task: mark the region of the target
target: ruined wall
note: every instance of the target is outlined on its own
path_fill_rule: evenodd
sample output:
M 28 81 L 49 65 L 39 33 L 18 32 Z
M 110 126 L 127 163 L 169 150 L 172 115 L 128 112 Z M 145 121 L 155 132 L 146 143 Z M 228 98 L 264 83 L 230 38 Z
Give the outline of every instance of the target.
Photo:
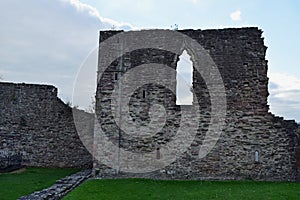
M 76 131 L 72 114 L 72 109 L 57 97 L 57 88 L 49 85 L 23 84 L 5 83 L 1 81 L 0 86 L 0 145 L 1 161 L 12 159 L 12 155 L 21 155 L 22 161 L 22 165 L 30 166 L 53 167 L 91 167 L 92 156 L 82 144 Z M 91 129 L 90 136 L 94 133 Z M 87 114 L 84 115 L 87 117 L 92 117 Z
M 226 92 L 227 110 L 226 123 L 219 140 L 213 150 L 203 159 L 199 159 L 198 152 L 209 126 L 211 109 L 209 92 L 203 79 L 199 73 L 194 70 L 193 79 L 194 101 L 196 97 L 200 105 L 200 117 L 196 119 L 201 122 L 198 128 L 198 132 L 189 150 L 173 163 L 165 168 L 148 174 L 130 174 L 110 169 L 99 163 L 95 166 L 100 169 L 100 176 L 148 177 L 156 178 L 199 179 L 239 179 L 250 178 L 260 180 L 294 180 L 299 179 L 299 163 L 296 159 L 296 150 L 299 146 L 299 126 L 293 121 L 286 121 L 269 113 L 269 107 L 267 103 L 268 92 L 267 62 L 265 58 L 266 49 L 262 36 L 262 31 L 256 28 L 240 28 L 238 29 L 204 30 L 180 30 L 179 32 L 187 35 L 195 40 L 207 50 L 219 69 L 223 80 Z M 175 70 L 179 55 L 157 49 L 140 49 L 124 55 L 114 61 L 98 79 L 96 102 L 96 113 L 102 128 L 113 143 L 126 150 L 140 152 L 151 152 L 170 141 L 175 134 L 180 123 L 180 107 L 176 105 L 176 95 L 165 88 L 155 84 L 142 86 L 132 95 L 130 103 L 130 116 L 141 124 L 146 124 L 149 119 L 149 108 L 154 103 L 159 103 L 165 107 L 167 115 L 166 124 L 160 132 L 144 141 L 132 136 L 119 129 L 111 112 L 111 95 L 114 88 L 114 83 L 130 69 L 145 63 L 157 63 L 166 64 Z M 100 36 L 100 43 L 119 32 L 121 31 L 101 31 Z M 174 82 L 175 75 L 167 77 L 161 74 L 161 78 Z M 255 151 L 259 153 L 259 160 L 255 161 Z M 104 68 L 99 60 L 99 70 Z
M 219 140 L 211 152 L 204 159 L 199 159 L 198 152 L 208 128 L 211 117 L 211 103 L 206 84 L 200 74 L 194 71 L 193 78 L 194 101 L 198 101 L 200 105 L 200 115 L 196 119 L 191 116 L 186 117 L 200 122 L 196 137 L 186 153 L 170 165 L 162 169 L 151 173 L 137 174 L 124 173 L 118 170 L 113 170 L 95 161 L 95 168 L 100 168 L 100 176 L 107 177 L 137 177 L 189 179 L 239 179 L 250 178 L 260 180 L 300 180 L 300 127 L 293 121 L 277 117 L 270 113 L 267 103 L 268 92 L 267 63 L 265 56 L 266 49 L 264 45 L 261 30 L 254 28 L 242 28 L 238 29 L 206 30 L 185 30 L 179 31 L 198 41 L 210 54 L 221 74 L 226 91 L 227 111 L 226 122 Z M 82 137 L 87 138 L 84 142 L 91 150 L 93 141 L 92 130 L 93 116 L 77 110 L 77 119 L 72 116 L 72 109 L 57 98 L 57 90 L 54 86 L 27 84 L 0 83 L 0 154 L 1 168 L 3 163 L 17 163 L 21 160 L 21 165 L 51 167 L 91 167 L 92 157 L 80 140 L 74 124 L 74 119 L 80 123 L 79 129 Z M 113 62 L 101 77 L 97 87 L 96 102 L 96 109 L 98 120 L 105 133 L 114 144 L 131 152 L 150 152 L 157 151 L 157 159 L 165 159 L 159 155 L 159 148 L 171 141 L 176 134 L 181 122 L 181 107 L 176 104 L 176 94 L 158 84 L 150 84 L 142 86 L 135 91 L 130 100 L 130 115 L 139 125 L 148 125 L 150 117 L 149 113 L 151 105 L 160 104 L 166 108 L 166 123 L 162 130 L 153 136 L 142 140 L 119 129 L 111 112 L 115 108 L 111 106 L 111 94 L 114 88 L 114 84 L 130 69 L 148 63 L 161 63 L 175 69 L 178 61 L 178 55 L 158 49 L 141 49 L 126 54 Z M 171 74 L 167 72 L 159 74 L 159 78 L 175 83 L 176 73 Z M 100 35 L 101 42 L 121 31 L 103 31 Z M 259 152 L 259 161 L 255 161 L 255 151 Z M 99 70 L 103 67 L 100 60 Z

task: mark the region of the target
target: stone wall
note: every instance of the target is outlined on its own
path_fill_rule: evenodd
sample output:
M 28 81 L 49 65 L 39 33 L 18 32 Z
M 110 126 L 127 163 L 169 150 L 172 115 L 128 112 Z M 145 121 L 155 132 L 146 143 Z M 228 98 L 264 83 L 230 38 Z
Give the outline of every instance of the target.
M 0 147 L 2 154 L 8 155 L 13 154 L 21 155 L 22 159 L 22 165 L 29 166 L 52 167 L 90 167 L 92 163 L 92 157 L 80 140 L 75 127 L 72 112 L 72 108 L 67 105 L 57 97 L 57 90 L 54 86 L 46 85 L 5 83 L 1 81 L 0 86 Z M 94 130 L 91 130 L 86 133 L 92 136 Z M 94 116 L 85 113 L 86 118 Z M 82 111 L 77 111 L 83 113 Z
M 187 35 L 198 42 L 207 50 L 217 66 L 223 80 L 226 92 L 227 109 L 226 122 L 219 140 L 211 152 L 204 159 L 199 159 L 198 153 L 211 119 L 211 109 L 210 94 L 204 81 L 200 74 L 194 70 L 193 79 L 194 100 L 199 101 L 200 116 L 192 120 L 200 120 L 197 134 L 189 150 L 173 163 L 163 169 L 149 173 L 137 174 L 123 173 L 122 169 L 112 170 L 98 162 L 94 163 L 96 167 L 100 169 L 100 177 L 139 177 L 189 179 L 244 179 L 249 178 L 259 180 L 285 180 L 294 181 L 299 179 L 299 162 L 296 158 L 296 152 L 299 148 L 300 128 L 294 121 L 288 121 L 269 113 L 269 107 L 267 103 L 268 94 L 267 60 L 265 60 L 266 48 L 262 36 L 262 31 L 257 28 L 239 28 L 237 29 L 205 30 L 180 30 L 179 32 Z M 158 49 L 140 49 L 125 54 L 114 61 L 104 72 L 100 78 L 99 74 L 96 99 L 96 111 L 99 122 L 103 131 L 114 144 L 129 151 L 145 153 L 157 150 L 159 146 L 167 144 L 176 133 L 180 124 L 180 108 L 176 103 L 176 95 L 166 88 L 153 84 L 140 86 L 131 97 L 129 108 L 130 115 L 138 124 L 143 125 L 147 124 L 149 120 L 149 108 L 156 102 L 166 107 L 166 123 L 161 131 L 146 140 L 131 136 L 119 128 L 112 114 L 113 107 L 111 95 L 114 89 L 114 84 L 129 70 L 142 64 L 153 63 L 165 64 L 176 70 L 178 55 Z M 114 35 L 122 31 L 101 31 L 100 36 L 100 43 Z M 165 76 L 163 72 L 160 78 L 175 82 L 176 74 Z M 99 59 L 99 71 L 104 69 Z M 254 161 L 256 152 L 258 153 L 258 161 Z M 123 87 L 120 91 L 127 89 Z
M 194 104 L 199 101 L 200 116 L 186 116 L 187 119 L 201 122 L 197 130 L 197 135 L 188 150 L 175 161 L 165 168 L 149 173 L 136 174 L 124 173 L 121 169 L 115 170 L 108 167 L 95 160 L 95 167 L 101 177 L 142 177 L 172 179 L 244 179 L 249 178 L 259 180 L 279 180 L 300 181 L 300 127 L 293 121 L 274 116 L 270 111 L 267 103 L 268 91 L 267 62 L 265 58 L 266 49 L 261 35 L 262 31 L 256 28 L 242 28 L 238 29 L 206 30 L 181 30 L 180 32 L 193 38 L 207 50 L 220 71 L 225 87 L 227 107 L 225 125 L 219 140 L 211 152 L 200 160 L 198 152 L 210 124 L 211 114 L 210 94 L 204 81 L 200 74 L 194 70 L 193 76 Z M 0 153 L 1 169 L 8 167 L 30 166 L 53 167 L 90 167 L 92 163 L 92 156 L 89 152 L 93 147 L 93 124 L 94 116 L 76 109 L 72 113 L 72 109 L 57 97 L 57 90 L 54 86 L 44 85 L 7 83 L 1 82 L 0 87 Z M 99 80 L 96 96 L 96 107 L 97 119 L 108 138 L 116 145 L 128 151 L 142 153 L 157 152 L 157 159 L 164 159 L 160 154 L 160 147 L 168 144 L 177 133 L 179 127 L 182 122 L 181 113 L 183 108 L 176 104 L 176 94 L 158 84 L 150 84 L 144 85 L 137 89 L 131 97 L 129 105 L 130 117 L 134 119 L 136 124 L 147 125 L 150 118 L 149 114 L 150 108 L 153 104 L 160 104 L 166 108 L 166 124 L 157 134 L 142 140 L 137 137 L 133 137 L 119 128 L 111 111 L 115 108 L 111 106 L 112 99 L 111 95 L 115 84 L 128 70 L 147 63 L 157 63 L 167 65 L 175 70 L 177 65 L 179 55 L 159 49 L 141 49 L 126 54 L 112 62 Z M 174 83 L 176 82 L 176 73 L 166 72 L 159 74 L 159 78 Z M 99 34 L 101 42 L 121 31 L 104 31 Z M 256 152 L 258 153 L 258 161 L 254 161 Z M 135 129 L 131 134 L 140 134 Z M 99 60 L 99 71 L 103 67 Z M 191 106 L 184 106 L 185 109 L 191 109 Z M 174 90 L 176 85 L 171 84 Z M 83 143 L 79 138 L 84 138 Z

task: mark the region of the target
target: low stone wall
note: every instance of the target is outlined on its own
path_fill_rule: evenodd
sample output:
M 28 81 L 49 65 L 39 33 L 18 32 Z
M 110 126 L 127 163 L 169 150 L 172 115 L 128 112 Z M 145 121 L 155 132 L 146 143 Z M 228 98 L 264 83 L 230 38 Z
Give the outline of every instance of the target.
M 84 170 L 75 174 L 69 176 L 59 180 L 52 186 L 43 190 L 35 192 L 29 195 L 25 196 L 19 198 L 19 200 L 57 200 L 61 199 L 68 193 L 74 189 L 83 182 L 89 178 L 90 178 L 91 174 L 91 169 L 87 170 Z

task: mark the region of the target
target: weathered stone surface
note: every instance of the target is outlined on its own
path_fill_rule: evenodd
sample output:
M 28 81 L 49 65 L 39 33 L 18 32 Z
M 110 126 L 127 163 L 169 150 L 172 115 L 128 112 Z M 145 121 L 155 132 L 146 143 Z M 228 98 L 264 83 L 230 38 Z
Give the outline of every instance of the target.
M 10 172 L 14 170 L 16 170 L 22 168 L 22 156 L 16 152 L 12 152 L 0 150 L 0 173 Z
M 13 152 L 21 157 L 21 165 L 30 166 L 53 167 L 91 167 L 92 161 L 92 157 L 80 140 L 75 127 L 71 108 L 60 100 L 57 96 L 57 88 L 49 85 L 21 84 L 8 83 L 0 82 L 0 146 L 1 152 Z M 86 132 L 92 139 L 93 129 Z M 5 157 L 0 156 L 1 163 L 5 162 Z M 86 112 L 84 116 L 90 116 Z
M 89 170 L 84 170 L 72 175 L 68 176 L 57 181 L 56 182 L 55 184 L 50 187 L 40 191 L 38 191 L 26 196 L 20 197 L 19 200 L 59 200 L 83 182 L 87 179 L 91 177 L 91 169 L 87 169 Z
M 193 89 L 199 102 L 200 112 L 200 117 L 188 116 L 187 118 L 200 122 L 197 134 L 189 149 L 178 159 L 167 167 L 151 173 L 143 174 L 134 174 L 124 173 L 119 170 L 111 169 L 95 161 L 95 169 L 99 170 L 99 177 L 142 177 L 168 179 L 239 179 L 250 178 L 260 180 L 287 180 L 291 181 L 300 180 L 299 152 L 300 142 L 300 127 L 293 121 L 277 117 L 268 112 L 269 108 L 267 103 L 268 91 L 267 62 L 265 58 L 266 47 L 263 42 L 262 31 L 256 28 L 242 28 L 238 29 L 206 30 L 181 30 L 180 32 L 193 38 L 207 50 L 219 69 L 226 89 L 227 113 L 226 122 L 219 140 L 213 150 L 204 159 L 199 159 L 198 152 L 208 128 L 211 117 L 211 108 L 210 95 L 219 95 L 209 93 L 203 78 L 197 72 L 193 72 Z M 54 86 L 27 84 L 0 83 L 0 152 L 9 152 L 2 155 L 11 155 L 11 160 L 16 166 L 21 159 L 21 165 L 30 166 L 55 167 L 91 167 L 92 157 L 86 148 L 93 149 L 93 122 L 94 116 L 78 110 L 74 110 L 78 115 L 74 118 L 72 114 L 72 109 L 57 98 L 57 90 Z M 146 63 L 160 63 L 176 69 L 178 55 L 158 49 L 141 49 L 126 54 L 112 63 L 100 79 L 97 89 L 96 113 L 101 126 L 110 140 L 116 145 L 133 152 L 149 152 L 156 151 L 158 159 L 164 159 L 159 152 L 159 147 L 169 143 L 176 134 L 181 122 L 181 108 L 176 103 L 176 95 L 169 90 L 157 84 L 144 85 L 136 90 L 130 101 L 130 116 L 139 124 L 148 124 L 150 107 L 154 102 L 166 107 L 166 120 L 165 125 L 160 132 L 151 137 L 140 139 L 120 131 L 111 112 L 111 94 L 114 88 L 114 83 L 130 69 Z M 103 31 L 100 35 L 101 42 L 121 31 Z M 169 76 L 163 73 L 158 77 L 176 83 L 176 74 Z M 1 168 L 8 165 L 7 156 L 0 156 Z M 78 120 L 79 124 L 77 133 L 75 127 L 74 120 Z M 259 160 L 255 161 L 255 151 L 259 152 Z M 79 140 L 78 132 L 81 138 L 85 138 L 83 143 Z M 18 154 L 22 157 L 12 157 Z
M 226 122 L 219 140 L 213 150 L 203 159 L 199 159 L 198 152 L 208 128 L 211 110 L 210 95 L 219 95 L 215 93 L 209 93 L 206 84 L 200 74 L 194 70 L 193 77 L 193 89 L 200 106 L 200 117 L 195 119 L 201 122 L 195 139 L 188 151 L 170 165 L 160 170 L 150 173 L 135 174 L 123 173 L 121 169 L 115 170 L 107 167 L 98 162 L 95 163 L 95 169 L 99 170 L 99 177 L 141 177 L 175 179 L 241 179 L 250 178 L 258 180 L 284 180 L 295 181 L 299 175 L 299 171 L 296 166 L 295 148 L 299 147 L 299 126 L 293 121 L 288 121 L 269 113 L 269 107 L 267 103 L 268 94 L 267 60 L 265 60 L 266 48 L 262 36 L 262 31 L 257 28 L 239 28 L 235 29 L 207 30 L 179 30 L 179 32 L 187 35 L 195 40 L 207 50 L 217 66 L 223 80 L 226 92 L 227 110 Z M 166 124 L 160 132 L 146 140 L 133 137 L 118 127 L 112 114 L 111 97 L 115 82 L 129 70 L 142 64 L 153 63 L 165 64 L 176 70 L 178 55 L 158 49 L 139 49 L 125 54 L 111 63 L 98 80 L 96 99 L 96 113 L 102 129 L 111 141 L 116 145 L 129 151 L 145 153 L 154 151 L 160 146 L 167 144 L 176 133 L 180 124 L 180 108 L 176 103 L 176 95 L 165 88 L 155 84 L 143 85 L 131 96 L 129 115 L 138 123 L 145 124 L 149 122 L 149 108 L 154 103 L 158 103 L 166 107 Z M 114 35 L 122 31 L 100 31 L 100 43 Z M 161 78 L 171 82 L 176 82 L 176 74 L 166 77 L 162 72 Z M 102 71 L 106 66 L 102 66 L 101 59 L 97 70 Z M 255 154 L 257 150 L 259 159 L 255 162 Z M 127 87 L 123 86 L 121 92 L 125 91 Z M 147 76 L 147 74 L 139 74 L 136 76 Z M 153 35 L 155 39 L 159 40 L 164 38 L 159 38 Z

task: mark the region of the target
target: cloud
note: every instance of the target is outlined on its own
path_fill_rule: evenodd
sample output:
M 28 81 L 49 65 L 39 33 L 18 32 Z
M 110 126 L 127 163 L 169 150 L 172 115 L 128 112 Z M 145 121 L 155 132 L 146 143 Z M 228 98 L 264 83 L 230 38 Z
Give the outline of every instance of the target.
M 298 98 L 295 98 L 294 94 L 296 91 L 300 91 L 300 77 L 296 77 L 292 75 L 288 74 L 280 73 L 269 73 L 270 81 L 272 84 L 270 90 L 270 92 L 272 92 L 274 96 L 280 98 L 293 101 L 294 100 L 298 100 L 300 101 L 299 95 Z
M 295 119 L 300 122 L 300 77 L 297 77 L 289 74 L 279 73 L 270 73 L 269 75 L 270 79 L 269 90 L 270 93 L 269 102 L 271 110 L 273 113 L 281 116 L 285 116 L 288 119 Z
M 101 16 L 96 8 L 90 5 L 83 3 L 78 0 L 60 0 L 67 3 L 68 3 L 76 8 L 78 12 L 85 13 L 85 12 L 89 14 L 90 16 L 95 17 L 99 19 L 100 23 L 108 24 L 117 28 L 125 30 L 137 29 L 138 28 L 134 26 L 129 23 L 122 22 L 118 22 L 114 20 L 107 18 Z
M 239 10 L 235 10 L 237 11 L 232 12 L 230 15 L 231 20 L 236 21 L 240 21 L 242 19 L 241 16 L 242 12 Z
M 196 4 L 200 1 L 198 0 L 192 0 L 190 1 L 194 4 Z
M 22 82 L 46 84 L 54 85 L 59 88 L 59 96 L 65 100 L 70 100 L 72 95 L 73 85 L 77 72 L 89 53 L 98 46 L 99 30 L 115 28 L 127 30 L 137 28 L 128 23 L 118 22 L 104 17 L 100 15 L 96 8 L 83 3 L 78 0 L 27 0 L 26 3 L 21 3 L 17 0 L 11 0 L 9 1 L 0 1 L 0 9 L 1 15 L 0 22 L 0 26 L 3 27 L 0 32 L 0 74 L 7 82 Z M 93 71 L 96 73 L 96 61 Z

